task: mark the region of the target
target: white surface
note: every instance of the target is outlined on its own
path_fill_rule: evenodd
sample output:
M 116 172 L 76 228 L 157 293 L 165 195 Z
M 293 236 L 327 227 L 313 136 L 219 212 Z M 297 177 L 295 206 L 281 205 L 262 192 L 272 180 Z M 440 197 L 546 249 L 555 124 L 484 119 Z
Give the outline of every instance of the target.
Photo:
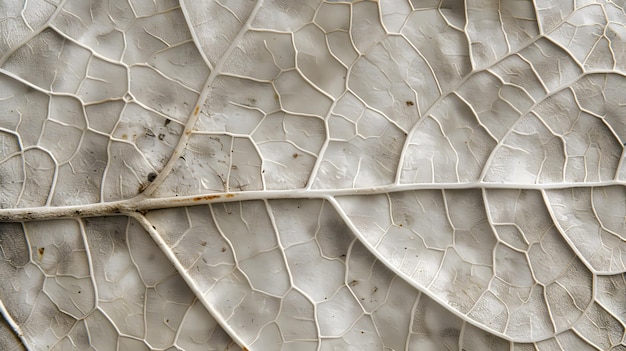
M 0 203 L 0 305 L 5 321 L 0 327 L 1 349 L 64 350 L 193 350 L 246 348 L 255 350 L 626 350 L 626 244 L 623 148 L 626 136 L 626 65 L 624 4 L 619 1 L 378 1 L 158 1 L 10 0 L 0 4 Z

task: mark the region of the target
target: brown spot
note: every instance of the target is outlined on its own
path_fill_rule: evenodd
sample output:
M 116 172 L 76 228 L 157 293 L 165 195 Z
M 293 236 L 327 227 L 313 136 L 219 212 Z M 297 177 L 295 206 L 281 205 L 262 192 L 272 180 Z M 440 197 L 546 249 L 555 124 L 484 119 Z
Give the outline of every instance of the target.
M 414 106 L 414 102 L 412 101 L 406 101 L 406 105 L 409 106 Z
M 292 156 L 294 159 L 299 157 L 301 155 L 297 153 L 294 153 Z
M 353 287 L 357 285 L 358 285 L 358 281 L 357 280 L 353 280 L 348 284 Z
M 231 198 L 235 196 L 235 194 L 226 194 L 225 197 L 227 198 Z
M 45 250 L 46 249 L 42 247 L 38 249 L 39 259 L 41 260 L 43 257 Z
M 128 138 L 127 134 L 122 134 L 121 138 L 123 139 L 127 139 Z
M 193 131 L 189 129 L 188 128 L 185 132 L 186 135 L 190 135 L 192 132 Z
M 244 346 L 243 349 L 243 351 L 249 351 L 249 349 L 248 348 Z
M 195 110 L 194 111 L 194 116 L 198 114 L 200 110 L 200 106 L 196 106 Z
M 220 195 L 208 195 L 206 196 L 202 196 L 193 198 L 193 201 L 212 200 L 220 198 Z
M 206 247 L 207 243 L 206 241 L 202 241 L 201 243 L 200 241 L 200 245 L 204 247 L 205 245 Z
M 225 252 L 226 251 L 226 247 L 222 247 L 221 252 Z

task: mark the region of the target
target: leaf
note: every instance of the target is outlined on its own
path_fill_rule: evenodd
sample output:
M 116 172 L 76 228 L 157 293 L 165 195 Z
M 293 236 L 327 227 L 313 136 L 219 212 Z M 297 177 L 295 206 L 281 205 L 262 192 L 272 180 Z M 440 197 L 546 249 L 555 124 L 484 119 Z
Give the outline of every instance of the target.
M 0 51 L 0 278 L 0 309 L 4 318 L 0 333 L 2 349 L 94 349 L 219 350 L 236 348 L 262 350 L 543 350 L 626 350 L 626 243 L 623 151 L 626 140 L 624 18 L 622 2 L 486 1 L 180 1 L 11 1 L 2 4 Z

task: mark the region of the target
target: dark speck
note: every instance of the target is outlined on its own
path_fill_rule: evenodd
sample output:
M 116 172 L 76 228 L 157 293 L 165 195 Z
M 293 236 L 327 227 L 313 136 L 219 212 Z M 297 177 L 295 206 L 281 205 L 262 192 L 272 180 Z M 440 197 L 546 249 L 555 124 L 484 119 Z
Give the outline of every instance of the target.
M 155 172 L 152 172 L 148 174 L 147 178 L 149 182 L 152 182 L 156 179 L 157 175 Z

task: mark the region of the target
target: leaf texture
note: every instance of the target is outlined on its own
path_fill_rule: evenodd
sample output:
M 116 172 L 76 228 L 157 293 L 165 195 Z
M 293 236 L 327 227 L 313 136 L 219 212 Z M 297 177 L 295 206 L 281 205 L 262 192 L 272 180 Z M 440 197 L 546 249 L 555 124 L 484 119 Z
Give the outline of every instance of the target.
M 626 139 L 626 64 L 624 4 L 620 1 L 428 0 L 351 1 L 289 0 L 156 1 L 138 0 L 10 0 L 0 5 L 0 221 L 0 310 L 5 318 L 0 329 L 0 347 L 9 350 L 335 350 L 626 350 L 626 198 L 623 156 Z

